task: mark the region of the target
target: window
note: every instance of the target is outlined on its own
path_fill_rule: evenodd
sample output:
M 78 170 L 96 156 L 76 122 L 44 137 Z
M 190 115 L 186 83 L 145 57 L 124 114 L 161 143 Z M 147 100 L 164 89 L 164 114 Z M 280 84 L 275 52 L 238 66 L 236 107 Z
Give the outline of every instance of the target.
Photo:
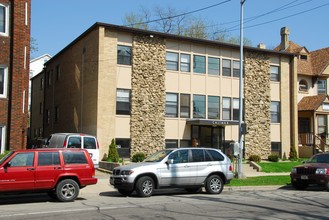
M 48 71 L 47 74 L 47 85 L 48 87 L 51 86 L 52 82 L 52 71 Z
M 86 149 L 97 149 L 96 140 L 95 138 L 91 137 L 84 137 L 84 144 L 83 148 Z
M 117 48 L 117 64 L 127 65 L 131 65 L 132 61 L 131 63 L 132 55 L 132 51 L 130 46 L 126 46 L 118 45 Z
M 0 153 L 4 153 L 5 149 L 5 126 L 0 125 Z
M 60 165 L 59 153 L 57 152 L 39 152 L 38 155 L 38 166 L 45 166 Z
M 327 116 L 325 115 L 318 115 L 317 119 L 318 125 L 318 134 L 322 136 L 326 137 L 327 131 Z
M 187 147 L 191 146 L 191 141 L 189 140 L 180 140 L 180 147 Z
M 39 109 L 39 113 L 42 114 L 43 114 L 43 104 L 44 103 L 40 102 Z
M 86 160 L 84 152 L 63 152 L 64 162 L 66 164 L 87 164 L 87 158 Z
M 233 120 L 239 120 L 239 110 L 240 112 L 239 107 L 239 100 L 238 98 L 234 98 L 233 101 Z
M 231 98 L 224 97 L 223 99 L 222 112 L 223 116 L 222 117 L 223 120 L 231 120 Z
M 115 139 L 116 145 L 118 152 L 120 158 L 130 158 L 130 140 L 129 138 L 125 139 L 122 138 L 122 139 L 117 138 Z
M 46 110 L 47 116 L 46 114 L 47 119 L 46 121 L 48 126 L 50 123 L 50 118 L 51 114 L 49 109 Z
M 300 59 L 303 60 L 307 60 L 308 56 L 307 58 L 307 55 L 300 55 Z
M 180 94 L 180 117 L 183 118 L 190 118 L 190 95 L 188 94 Z
M 44 87 L 44 78 L 42 77 L 40 81 L 40 89 L 41 91 Z
M 67 148 L 81 148 L 81 137 L 70 137 L 68 140 Z
M 180 61 L 180 71 L 183 72 L 190 72 L 190 55 L 188 54 L 181 54 Z
M 117 89 L 116 106 L 116 114 L 121 115 L 130 115 L 130 109 L 131 111 L 130 102 L 130 90 L 124 89 Z
M 194 54 L 194 59 L 193 72 L 196 73 L 205 73 L 206 71 L 206 58 L 205 56 L 195 55 Z
M 57 82 L 60 78 L 60 74 L 61 70 L 59 65 L 57 65 L 56 68 L 56 80 Z
M 223 161 L 224 159 L 223 155 L 222 155 L 218 152 L 214 150 L 206 150 L 207 153 L 209 153 L 212 159 L 212 161 Z
M 166 139 L 165 142 L 165 148 L 177 148 L 178 146 L 178 140 L 172 140 Z
M 281 149 L 281 142 L 271 142 L 271 151 L 274 152 L 278 152 L 280 155 Z
M 222 75 L 225 76 L 231 76 L 231 60 L 223 59 L 222 62 Z
M 218 96 L 208 96 L 208 119 L 220 119 L 220 97 Z
M 9 29 L 8 30 L 9 24 L 9 19 L 8 10 L 8 6 L 7 6 L 0 4 L 0 35 L 8 35 Z
M 300 79 L 299 86 L 299 91 L 306 92 L 308 91 L 308 85 L 306 80 L 302 79 L 301 81 Z
M 327 93 L 326 90 L 326 80 L 318 80 L 318 84 L 317 82 L 318 86 L 318 94 L 326 94 Z
M 8 77 L 7 68 L 1 67 L 0 65 L 0 98 L 6 98 L 7 96 L 7 83 Z
M 233 77 L 240 77 L 240 62 L 238 61 L 233 61 Z
M 19 153 L 14 156 L 10 161 L 11 164 L 9 165 L 12 167 L 29 166 L 33 166 L 34 158 L 34 153 L 32 152 L 28 152 L 30 153 Z
M 178 117 L 178 94 L 172 93 L 167 93 L 166 96 L 166 114 L 164 114 L 168 117 Z
M 168 52 L 166 54 L 166 68 L 167 70 L 171 70 L 178 71 L 178 53 Z
M 169 155 L 168 159 L 173 159 L 173 162 L 174 164 L 179 163 L 188 163 L 188 152 L 190 151 L 186 150 L 180 150 L 176 151 Z
M 205 101 L 205 96 L 203 95 L 193 95 L 193 118 L 205 118 L 205 106 L 206 108 Z
M 218 58 L 208 57 L 208 74 L 211 75 L 220 75 L 220 59 Z
M 279 83 L 280 79 L 279 68 L 278 66 L 270 66 L 270 77 L 271 81 L 278 81 Z
M 192 149 L 192 161 L 190 162 L 204 162 L 205 159 L 204 154 L 204 150 L 200 149 Z
M 274 123 L 280 123 L 280 102 L 277 102 L 273 101 L 272 100 L 270 109 L 271 113 L 271 122 Z
M 53 121 L 57 122 L 59 119 L 59 108 L 57 105 L 55 108 L 55 120 Z

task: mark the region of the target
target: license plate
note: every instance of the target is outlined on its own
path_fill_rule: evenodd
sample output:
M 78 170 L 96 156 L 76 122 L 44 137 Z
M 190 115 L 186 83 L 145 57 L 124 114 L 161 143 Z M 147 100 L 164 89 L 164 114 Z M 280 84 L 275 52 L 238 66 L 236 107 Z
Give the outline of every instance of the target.
M 309 178 L 307 177 L 309 176 L 303 175 L 301 177 L 302 180 L 307 180 Z

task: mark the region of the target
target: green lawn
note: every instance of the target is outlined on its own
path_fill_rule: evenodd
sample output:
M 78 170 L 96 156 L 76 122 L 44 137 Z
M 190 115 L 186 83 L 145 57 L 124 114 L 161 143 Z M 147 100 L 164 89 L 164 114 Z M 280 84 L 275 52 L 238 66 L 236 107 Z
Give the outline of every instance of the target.
M 234 178 L 227 186 L 257 186 L 276 185 L 285 185 L 290 184 L 290 176 L 288 175 L 284 176 L 265 176 L 255 177 L 251 177 L 244 179 L 238 179 Z
M 300 161 L 290 161 L 288 162 L 262 162 L 258 163 L 262 168 L 262 172 L 270 173 L 275 172 L 291 172 L 291 170 L 294 166 L 302 164 L 302 162 Z

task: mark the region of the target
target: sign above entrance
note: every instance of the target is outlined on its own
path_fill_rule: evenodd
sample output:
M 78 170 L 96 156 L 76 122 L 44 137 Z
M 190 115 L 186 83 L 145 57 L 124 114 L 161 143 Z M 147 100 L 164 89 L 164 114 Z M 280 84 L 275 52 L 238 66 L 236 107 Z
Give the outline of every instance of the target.
M 239 125 L 239 123 L 238 121 L 224 120 L 218 120 L 202 119 L 187 119 L 186 123 L 188 124 L 195 125 L 211 125 L 215 126 L 219 125 L 223 126 L 228 125 Z

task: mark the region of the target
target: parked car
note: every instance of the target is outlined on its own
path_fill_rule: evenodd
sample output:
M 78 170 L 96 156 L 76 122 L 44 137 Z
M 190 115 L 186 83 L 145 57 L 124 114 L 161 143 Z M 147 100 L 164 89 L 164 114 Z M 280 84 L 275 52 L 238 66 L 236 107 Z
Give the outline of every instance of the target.
M 325 190 L 329 191 L 329 153 L 321 153 L 313 156 L 307 161 L 305 162 L 301 165 L 293 167 L 292 171 L 290 175 L 291 179 L 291 184 L 292 184 L 294 188 L 301 190 L 306 189 L 309 185 L 310 184 L 315 184 L 322 185 L 327 189 Z
M 217 194 L 221 193 L 225 184 L 230 182 L 234 175 L 232 171 L 231 160 L 219 150 L 208 148 L 188 148 L 166 149 L 160 151 L 153 154 L 140 163 L 134 163 L 122 166 L 116 167 L 110 176 L 110 184 L 114 186 L 123 195 L 128 196 L 135 191 L 140 197 L 148 197 L 152 195 L 154 189 L 176 187 L 184 188 L 189 192 L 200 192 L 203 186 L 209 194 Z
M 96 137 L 91 135 L 78 133 L 55 133 L 50 135 L 46 142 L 46 147 L 49 148 L 77 148 L 86 149 L 89 153 L 96 168 L 99 164 L 99 145 Z
M 49 196 L 57 198 L 60 201 L 67 202 L 75 200 L 78 197 L 80 189 L 88 185 L 97 184 L 97 178 L 95 178 L 95 169 L 91 159 L 87 150 L 79 149 L 48 149 L 44 148 L 42 149 L 19 150 L 9 152 L 5 157 L 0 160 L 0 193 L 26 192 L 43 191 L 48 192 Z

